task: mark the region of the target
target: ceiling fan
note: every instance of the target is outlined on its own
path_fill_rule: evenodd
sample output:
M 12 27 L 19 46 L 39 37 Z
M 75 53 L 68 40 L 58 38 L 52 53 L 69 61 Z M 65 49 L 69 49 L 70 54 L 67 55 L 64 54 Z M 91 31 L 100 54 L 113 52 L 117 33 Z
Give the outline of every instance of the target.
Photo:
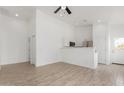
M 54 12 L 55 14 L 59 12 L 60 10 L 64 10 L 65 11 L 70 15 L 72 13 L 68 7 L 66 6 L 59 6 Z

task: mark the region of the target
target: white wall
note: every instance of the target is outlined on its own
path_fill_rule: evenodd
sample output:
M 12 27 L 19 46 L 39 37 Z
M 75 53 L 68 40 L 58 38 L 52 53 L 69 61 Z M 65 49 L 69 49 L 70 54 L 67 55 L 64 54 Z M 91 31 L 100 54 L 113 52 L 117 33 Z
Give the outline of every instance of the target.
M 92 25 L 85 25 L 83 26 L 75 26 L 74 29 L 74 36 L 76 43 L 77 46 L 82 46 L 82 42 L 85 41 L 91 41 L 92 39 L 93 34 L 92 36 L 93 32 L 92 34 Z
M 8 64 L 17 63 L 29 61 L 29 53 L 28 46 L 29 48 L 28 41 L 28 28 L 27 28 L 28 26 L 26 22 L 21 20 L 16 19 L 6 16 L 4 16 L 0 15 L 0 54 L 1 64 Z
M 114 39 L 119 38 L 124 38 L 124 24 L 111 24 L 109 25 L 110 35 L 110 43 L 111 45 L 110 50 L 111 64 L 112 62 L 115 63 L 120 63 L 124 64 L 124 50 L 114 50 Z
M 61 61 L 60 58 L 60 48 L 62 48 L 64 43 L 63 39 L 64 40 L 65 40 L 69 41 L 73 39 L 73 30 L 72 32 L 73 27 L 72 26 L 61 21 L 55 18 L 50 15 L 48 15 L 44 13 L 37 9 L 36 12 L 36 66 L 38 66 L 52 63 L 56 62 Z
M 100 23 L 98 24 L 94 24 L 93 27 L 93 45 L 96 49 L 96 50 L 98 53 L 98 63 L 109 64 L 108 60 L 109 62 L 109 35 L 108 28 L 108 24 L 104 23 Z

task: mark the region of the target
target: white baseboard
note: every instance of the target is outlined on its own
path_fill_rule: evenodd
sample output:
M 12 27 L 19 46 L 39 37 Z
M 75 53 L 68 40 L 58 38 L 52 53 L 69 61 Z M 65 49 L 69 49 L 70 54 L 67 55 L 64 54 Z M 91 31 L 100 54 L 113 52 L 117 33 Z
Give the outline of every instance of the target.
M 1 66 L 2 65 L 14 64 L 18 63 L 29 62 L 29 59 L 23 58 L 8 58 L 5 62 L 5 60 L 1 62 Z

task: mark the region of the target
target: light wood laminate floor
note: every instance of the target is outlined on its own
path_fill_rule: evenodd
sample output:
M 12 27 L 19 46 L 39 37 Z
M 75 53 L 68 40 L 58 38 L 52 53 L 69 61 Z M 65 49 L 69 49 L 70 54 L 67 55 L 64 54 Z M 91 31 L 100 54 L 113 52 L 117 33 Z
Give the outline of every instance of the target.
M 114 64 L 110 65 L 99 65 L 97 69 L 93 70 L 94 69 L 90 69 L 83 67 L 74 65 L 61 62 L 52 64 L 44 66 L 43 66 L 36 68 L 30 64 L 28 63 L 22 63 L 10 65 L 3 66 L 1 71 L 0 72 L 0 85 L 4 85 L 2 86 L 9 85 L 18 85 L 33 86 L 37 86 L 35 85 L 42 86 L 40 85 L 48 86 L 46 85 L 53 86 L 66 86 L 70 85 L 77 86 L 88 86 L 88 85 L 92 86 L 96 85 L 100 86 L 111 85 L 124 85 L 124 65 L 118 65 Z

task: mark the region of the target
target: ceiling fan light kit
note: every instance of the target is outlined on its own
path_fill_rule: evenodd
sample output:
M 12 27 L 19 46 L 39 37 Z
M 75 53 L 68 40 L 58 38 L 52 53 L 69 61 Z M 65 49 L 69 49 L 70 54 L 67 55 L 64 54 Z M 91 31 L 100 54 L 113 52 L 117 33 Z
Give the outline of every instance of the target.
M 72 13 L 68 7 L 66 6 L 59 6 L 54 12 L 56 15 L 59 11 L 61 15 L 61 16 L 68 14 L 68 15 L 72 14 Z M 68 13 L 65 13 L 66 12 Z M 64 15 L 62 15 L 62 14 L 63 14 Z

